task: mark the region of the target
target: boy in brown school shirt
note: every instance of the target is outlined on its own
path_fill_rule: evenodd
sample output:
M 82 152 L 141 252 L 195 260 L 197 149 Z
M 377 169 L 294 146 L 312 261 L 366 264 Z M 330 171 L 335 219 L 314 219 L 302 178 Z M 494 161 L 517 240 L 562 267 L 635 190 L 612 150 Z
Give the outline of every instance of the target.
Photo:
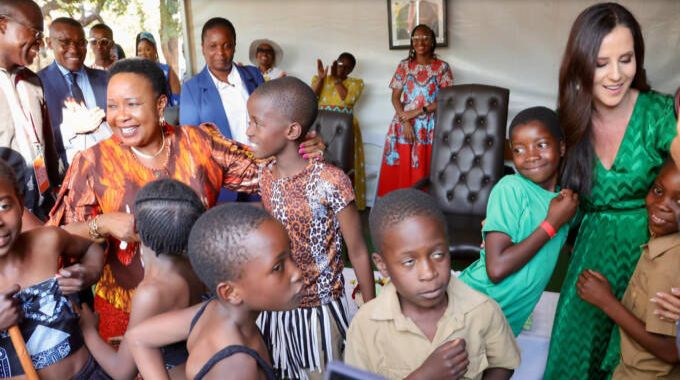
M 676 327 L 674 323 L 657 317 L 652 299 L 659 292 L 680 286 L 678 271 L 680 267 L 680 236 L 678 232 L 678 223 L 675 212 L 680 200 L 680 171 L 670 158 L 663 167 L 647 195 L 646 201 L 651 239 L 643 248 L 642 254 L 622 300 L 618 301 L 612 292 L 607 279 L 599 273 L 589 269 L 582 273 L 577 284 L 578 293 L 581 298 L 599 308 L 619 325 L 621 334 L 621 360 L 611 377 L 616 380 L 680 379 L 680 368 L 677 349 L 675 343 Z
M 520 353 L 511 330 L 500 308 L 493 300 L 471 288 L 451 275 L 446 226 L 443 216 L 432 198 L 423 192 L 412 189 L 402 189 L 390 193 L 378 200 L 370 215 L 371 234 L 379 253 L 373 253 L 373 259 L 383 275 L 390 278 L 390 282 L 376 299 L 364 305 L 354 318 L 347 334 L 345 361 L 349 364 L 391 379 L 509 379 L 520 362 Z

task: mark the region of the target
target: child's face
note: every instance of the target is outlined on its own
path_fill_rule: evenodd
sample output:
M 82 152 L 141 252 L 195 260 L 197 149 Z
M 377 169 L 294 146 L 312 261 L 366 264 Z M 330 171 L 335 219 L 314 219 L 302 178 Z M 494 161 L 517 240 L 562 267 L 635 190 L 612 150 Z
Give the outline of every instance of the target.
M 258 95 L 249 97 L 247 107 L 250 119 L 246 133 L 249 139 L 250 145 L 253 149 L 256 158 L 264 158 L 273 156 L 281 152 L 290 138 L 291 127 L 292 123 L 285 119 L 280 114 L 270 103 L 268 99 Z
M 517 125 L 512 132 L 511 143 L 513 162 L 520 174 L 542 187 L 552 190 L 556 184 L 561 156 L 564 154 L 565 145 L 556 139 L 543 124 L 537 121 L 532 121 L 526 124 Z
M 271 310 L 275 311 L 290 310 L 298 305 L 302 287 L 301 274 L 290 257 L 290 244 L 287 234 L 280 224 L 271 218 L 261 223 L 259 227 L 247 235 L 243 242 L 252 256 L 242 267 L 241 276 L 235 283 L 244 302 L 253 310 Z
M 23 206 L 16 193 L 13 185 L 4 180 L 0 180 L 0 257 L 6 256 L 20 232 L 22 224 L 21 219 L 23 212 Z
M 655 236 L 661 236 L 676 232 L 678 231 L 677 213 L 680 208 L 677 203 L 680 202 L 680 172 L 672 161 L 663 166 L 648 193 L 645 200 L 648 213 L 648 220 L 650 232 Z
M 406 308 L 415 309 L 426 309 L 436 307 L 447 301 L 447 289 L 450 278 L 450 257 L 448 249 L 448 242 L 444 228 L 435 218 L 417 215 L 406 219 L 394 225 L 384 233 L 381 251 L 381 255 L 374 254 L 374 259 L 382 274 L 390 279 L 395 286 L 399 294 L 402 310 Z

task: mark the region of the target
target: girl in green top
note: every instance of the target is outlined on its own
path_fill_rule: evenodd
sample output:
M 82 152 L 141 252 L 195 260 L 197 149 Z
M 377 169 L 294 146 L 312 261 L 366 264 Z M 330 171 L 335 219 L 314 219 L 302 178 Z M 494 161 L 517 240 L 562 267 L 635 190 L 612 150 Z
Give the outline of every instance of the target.
M 496 300 L 502 309 L 515 335 L 519 335 L 523 325 L 538 301 L 553 272 L 558 255 L 568 235 L 568 223 L 575 214 L 578 207 L 578 195 L 567 188 L 556 192 L 561 158 L 565 151 L 562 133 L 556 113 L 545 107 L 532 107 L 521 112 L 513 119 L 509 131 L 514 165 L 519 173 L 502 178 L 491 192 L 487 207 L 487 216 L 482 232 L 485 246 L 478 260 L 462 272 L 460 279 L 472 287 Z

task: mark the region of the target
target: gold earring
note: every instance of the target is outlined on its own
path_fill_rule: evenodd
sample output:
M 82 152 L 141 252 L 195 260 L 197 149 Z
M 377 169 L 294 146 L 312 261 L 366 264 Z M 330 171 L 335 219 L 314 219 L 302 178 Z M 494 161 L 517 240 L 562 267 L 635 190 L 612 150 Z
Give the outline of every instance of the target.
M 159 123 L 160 125 L 164 125 L 166 121 L 165 120 L 164 116 L 162 114 L 159 118 Z

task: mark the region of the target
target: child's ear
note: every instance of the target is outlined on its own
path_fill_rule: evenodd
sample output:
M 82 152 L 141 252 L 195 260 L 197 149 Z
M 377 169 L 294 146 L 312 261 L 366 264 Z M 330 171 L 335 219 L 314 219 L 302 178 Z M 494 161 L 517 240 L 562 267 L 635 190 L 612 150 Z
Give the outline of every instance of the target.
M 302 126 L 297 122 L 293 122 L 293 123 L 289 125 L 286 134 L 286 138 L 291 141 L 296 141 L 301 137 L 302 133 Z
M 380 272 L 383 277 L 388 278 L 390 277 L 389 273 L 386 268 L 385 262 L 380 254 L 374 252 L 373 254 L 372 252 L 372 258 L 375 265 Z
M 228 281 L 217 284 L 216 289 L 216 296 L 221 299 L 229 303 L 236 305 L 242 303 L 242 298 L 238 289 L 232 282 Z
M 560 157 L 564 157 L 564 156 L 566 152 L 566 144 L 564 140 L 561 140 L 560 143 Z

